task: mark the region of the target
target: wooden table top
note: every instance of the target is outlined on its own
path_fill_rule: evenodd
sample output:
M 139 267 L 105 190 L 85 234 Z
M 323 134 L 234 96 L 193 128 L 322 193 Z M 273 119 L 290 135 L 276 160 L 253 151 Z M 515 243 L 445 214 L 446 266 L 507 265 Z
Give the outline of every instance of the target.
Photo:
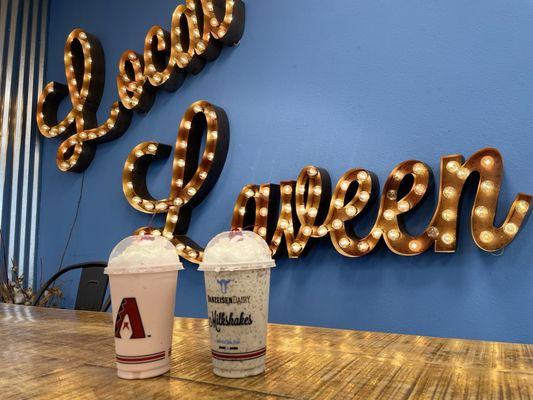
M 7 399 L 243 399 L 441 399 L 528 399 L 533 398 L 533 345 L 433 338 L 428 337 L 269 324 L 266 374 L 242 379 L 224 379 L 212 374 L 208 325 L 205 319 L 175 318 L 171 372 L 163 376 L 146 380 L 126 381 L 116 377 L 111 314 L 103 313 L 51 309 L 0 304 L 0 399 Z

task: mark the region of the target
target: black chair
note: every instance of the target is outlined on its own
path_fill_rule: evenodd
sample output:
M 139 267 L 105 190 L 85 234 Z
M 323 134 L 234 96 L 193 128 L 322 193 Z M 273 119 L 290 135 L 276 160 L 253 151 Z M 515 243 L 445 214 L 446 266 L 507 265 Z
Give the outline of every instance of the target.
M 64 274 L 70 271 L 78 269 L 82 269 L 78 288 L 75 306 L 75 310 L 101 311 L 108 284 L 108 276 L 104 274 L 104 270 L 107 264 L 103 262 L 88 262 L 65 267 L 52 276 L 42 287 L 39 291 L 34 301 L 33 305 L 37 305 L 44 293 L 50 286 L 55 281 Z
M 101 311 L 106 312 L 108 311 L 111 305 L 111 300 L 110 296 L 109 296 L 104 303 L 104 304 L 101 309 Z

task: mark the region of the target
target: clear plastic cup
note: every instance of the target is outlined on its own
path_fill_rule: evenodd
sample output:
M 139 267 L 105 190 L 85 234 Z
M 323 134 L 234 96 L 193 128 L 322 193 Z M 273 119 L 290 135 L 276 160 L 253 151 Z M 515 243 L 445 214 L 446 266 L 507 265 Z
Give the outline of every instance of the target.
M 117 373 L 120 378 L 129 379 L 141 379 L 153 377 L 166 373 L 170 368 L 175 299 L 178 274 L 178 270 L 183 269 L 176 251 L 171 242 L 164 237 L 146 235 L 128 237 L 120 242 L 112 252 L 105 272 L 109 275 L 114 328 Z
M 213 370 L 215 374 L 223 377 L 236 378 L 256 375 L 264 372 L 265 366 L 270 278 L 270 269 L 275 266 L 269 247 L 259 235 L 249 231 L 223 232 L 211 240 L 205 249 L 203 261 L 198 269 L 204 272 L 208 313 L 210 329 Z

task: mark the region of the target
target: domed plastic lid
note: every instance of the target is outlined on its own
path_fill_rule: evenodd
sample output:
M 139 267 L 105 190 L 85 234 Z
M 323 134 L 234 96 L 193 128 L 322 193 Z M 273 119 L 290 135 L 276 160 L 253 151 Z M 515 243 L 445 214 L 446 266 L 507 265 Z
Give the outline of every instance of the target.
M 221 233 L 214 237 L 208 244 L 204 252 L 203 260 L 198 270 L 201 271 L 230 271 L 260 269 L 274 267 L 275 263 L 271 256 L 271 252 L 267 244 L 260 236 L 253 232 L 249 231 L 230 231 Z
M 105 273 L 110 274 L 150 273 L 182 270 L 183 266 L 180 261 L 177 251 L 174 246 L 169 240 L 162 236 L 144 235 L 131 236 L 124 239 L 116 245 L 111 254 L 109 260 Z

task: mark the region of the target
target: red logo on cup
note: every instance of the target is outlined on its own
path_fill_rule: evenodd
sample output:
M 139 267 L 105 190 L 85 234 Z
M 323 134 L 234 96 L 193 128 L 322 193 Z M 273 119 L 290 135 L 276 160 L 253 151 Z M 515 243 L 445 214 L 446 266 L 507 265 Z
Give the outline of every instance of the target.
M 130 339 L 137 339 L 146 337 L 137 303 L 135 298 L 123 298 L 115 322 L 115 338 L 121 338 L 121 331 L 129 330 L 131 333 Z

